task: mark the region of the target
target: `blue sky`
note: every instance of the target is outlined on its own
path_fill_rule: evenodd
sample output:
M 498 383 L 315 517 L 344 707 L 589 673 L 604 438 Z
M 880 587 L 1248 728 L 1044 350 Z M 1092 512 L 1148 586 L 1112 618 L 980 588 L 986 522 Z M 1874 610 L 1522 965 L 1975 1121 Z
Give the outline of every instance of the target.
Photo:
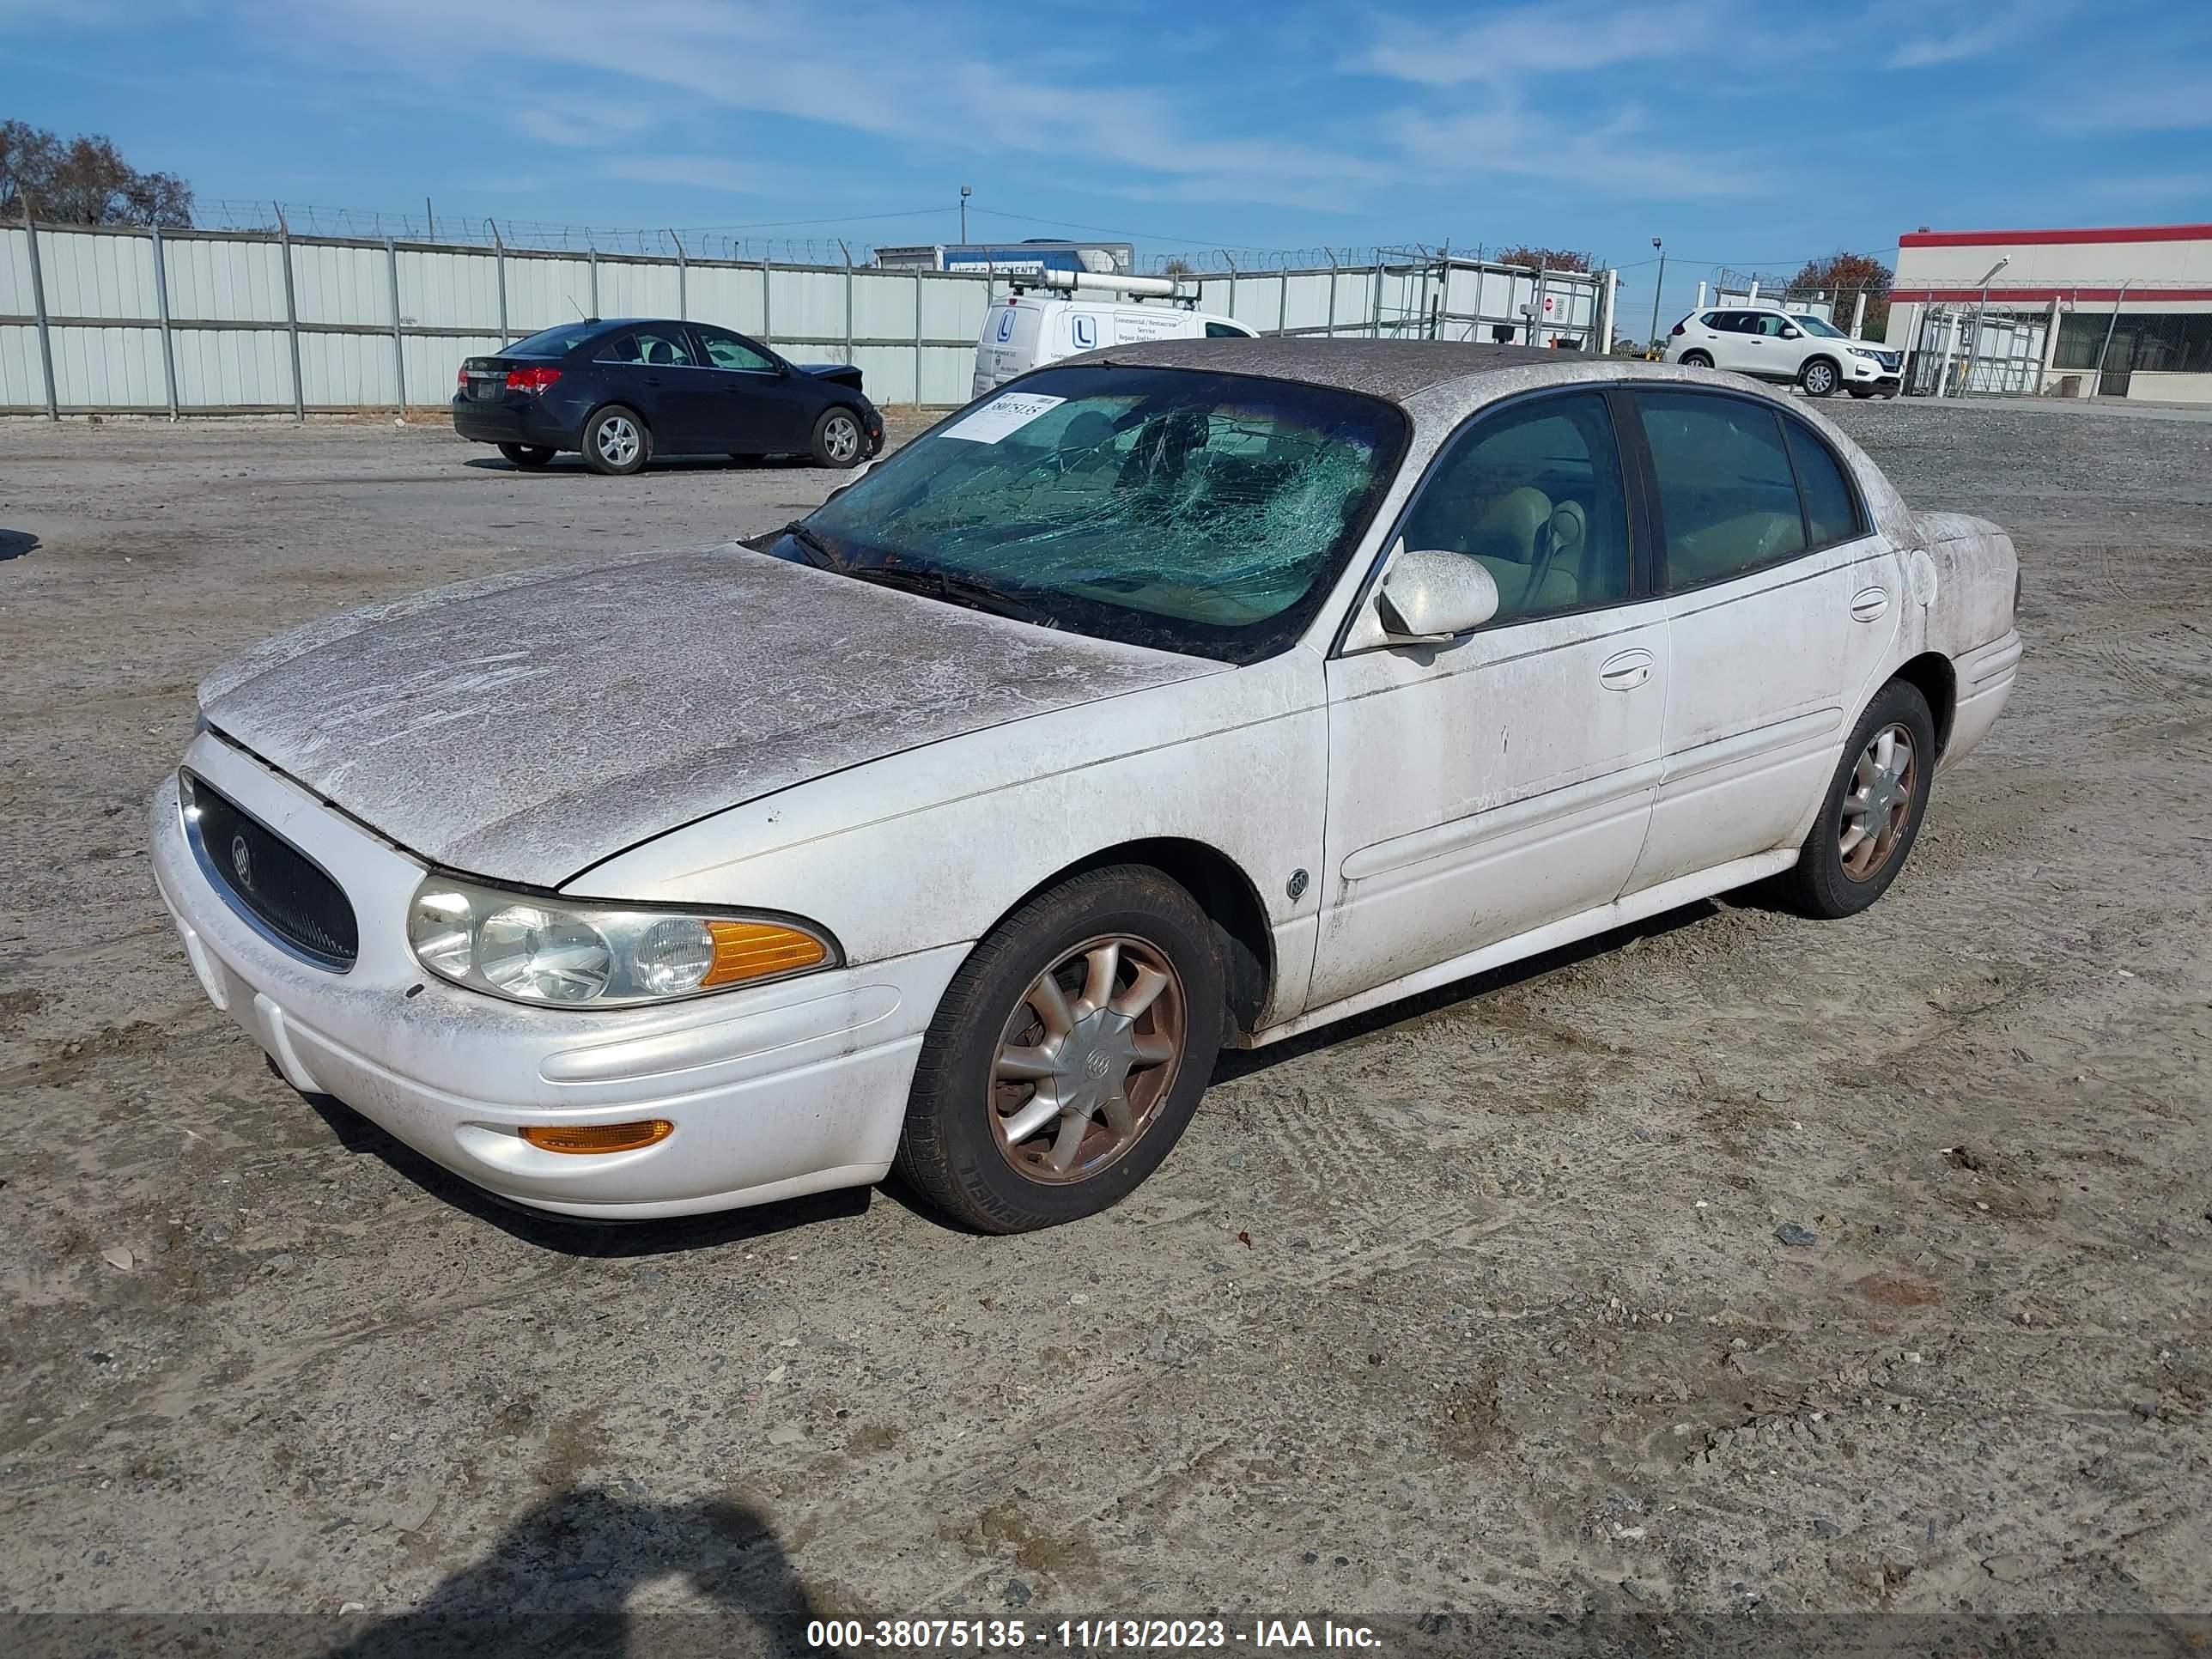
M 0 0 L 0 116 L 110 134 L 137 165 L 182 173 L 201 195 L 416 212 L 427 194 L 442 217 L 744 229 L 734 234 L 895 242 L 953 239 L 959 184 L 973 185 L 971 231 L 996 238 L 1109 230 L 1161 254 L 1192 247 L 1534 243 L 1588 249 L 1624 269 L 1623 327 L 1649 314 L 1655 235 L 1668 248 L 1664 310 L 1680 311 L 1717 266 L 1783 271 L 1839 247 L 1889 254 L 1911 228 L 2212 221 L 2212 3 L 2019 0 L 1840 0 L 1817 9 L 1741 0 L 1566 0 L 1530 5 L 1131 0 L 1086 4 L 712 0 Z

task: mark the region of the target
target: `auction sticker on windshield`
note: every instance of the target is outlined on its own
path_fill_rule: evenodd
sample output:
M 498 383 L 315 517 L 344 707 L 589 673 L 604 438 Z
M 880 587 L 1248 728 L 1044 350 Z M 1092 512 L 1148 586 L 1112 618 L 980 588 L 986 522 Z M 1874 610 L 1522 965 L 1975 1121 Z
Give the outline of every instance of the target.
M 1063 398 L 1048 395 L 1010 393 L 1000 396 L 988 404 L 944 430 L 941 436 L 979 442 L 995 442 L 1033 421 L 1065 401 Z

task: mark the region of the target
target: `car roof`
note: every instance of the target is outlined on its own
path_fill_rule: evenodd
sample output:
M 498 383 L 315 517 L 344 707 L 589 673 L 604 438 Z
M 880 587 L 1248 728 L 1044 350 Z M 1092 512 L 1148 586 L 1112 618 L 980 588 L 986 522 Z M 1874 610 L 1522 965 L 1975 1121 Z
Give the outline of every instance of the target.
M 1109 348 L 1062 362 L 1107 362 L 1130 367 L 1178 368 L 1257 375 L 1332 386 L 1403 404 L 1433 388 L 1493 374 L 1579 361 L 1574 355 L 1540 347 L 1415 340 L 1240 337 L 1152 341 Z

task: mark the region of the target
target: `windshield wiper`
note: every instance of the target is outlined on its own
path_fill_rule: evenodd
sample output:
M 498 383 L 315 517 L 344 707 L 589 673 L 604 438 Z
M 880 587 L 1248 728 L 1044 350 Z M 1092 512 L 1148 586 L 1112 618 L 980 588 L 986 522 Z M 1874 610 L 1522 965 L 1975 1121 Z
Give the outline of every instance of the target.
M 800 521 L 794 520 L 785 526 L 780 533 L 791 538 L 807 554 L 810 562 L 820 568 L 845 571 L 850 568 L 842 558 L 831 550 L 823 538 Z
M 971 609 L 1046 626 L 1057 626 L 1028 605 L 989 585 L 941 570 L 884 566 L 850 567 L 840 567 L 855 579 L 916 593 Z

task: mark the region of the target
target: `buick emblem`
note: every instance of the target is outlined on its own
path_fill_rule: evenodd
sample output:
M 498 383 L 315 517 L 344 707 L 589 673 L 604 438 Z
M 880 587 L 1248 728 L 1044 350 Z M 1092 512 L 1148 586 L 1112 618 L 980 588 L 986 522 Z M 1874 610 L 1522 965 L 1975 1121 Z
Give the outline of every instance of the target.
M 233 868 L 240 887 L 251 889 L 252 876 L 251 849 L 243 834 L 235 834 L 230 844 L 230 857 Z

